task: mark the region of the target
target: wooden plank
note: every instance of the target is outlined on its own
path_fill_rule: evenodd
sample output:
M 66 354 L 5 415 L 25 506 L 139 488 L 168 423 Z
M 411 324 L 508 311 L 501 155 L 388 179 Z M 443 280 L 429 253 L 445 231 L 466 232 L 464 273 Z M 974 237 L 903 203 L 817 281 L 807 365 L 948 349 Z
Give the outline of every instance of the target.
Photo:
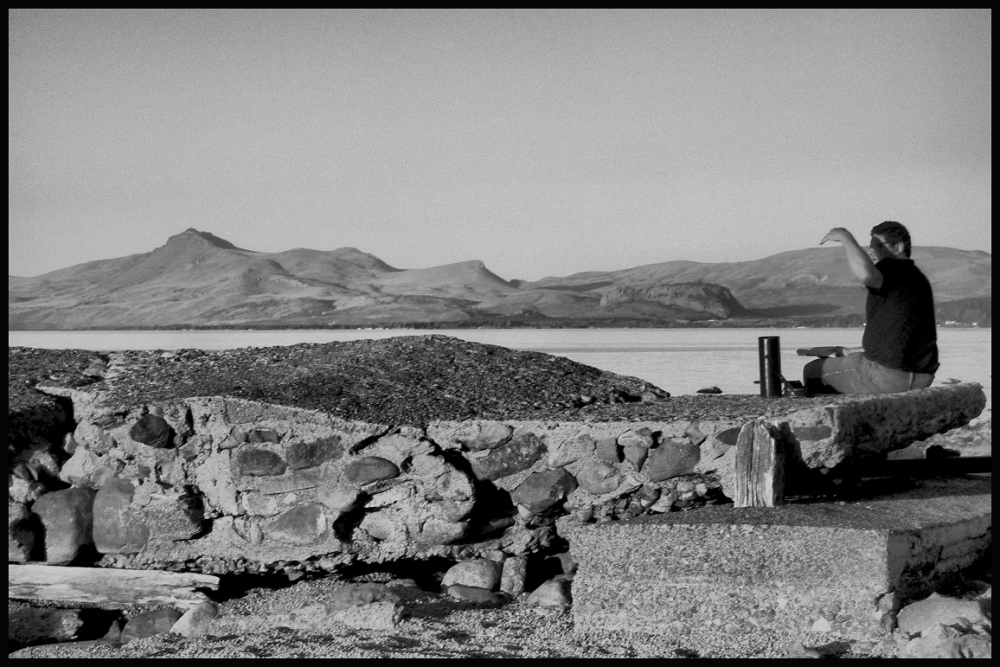
M 181 573 L 156 570 L 140 570 L 51 566 L 30 564 L 26 565 L 8 564 L 9 599 L 98 604 L 105 607 L 119 608 L 134 604 L 165 605 L 187 608 L 207 599 L 206 591 L 218 591 L 219 577 L 196 573 Z
M 739 507 L 763 506 L 770 507 L 784 505 L 785 460 L 784 439 L 778 436 L 778 429 L 772 427 L 762 420 L 743 424 L 737 439 L 737 449 L 735 463 L 735 491 L 734 506 Z

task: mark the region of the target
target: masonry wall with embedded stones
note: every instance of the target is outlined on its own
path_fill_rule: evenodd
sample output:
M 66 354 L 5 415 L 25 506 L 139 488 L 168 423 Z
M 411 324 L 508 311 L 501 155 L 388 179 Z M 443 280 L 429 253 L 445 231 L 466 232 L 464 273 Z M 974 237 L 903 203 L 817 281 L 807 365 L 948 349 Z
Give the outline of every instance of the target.
M 9 561 L 66 564 L 82 561 L 109 567 L 191 570 L 209 573 L 332 571 L 357 561 L 375 563 L 410 558 L 467 558 L 486 553 L 520 556 L 548 549 L 557 539 L 553 520 L 568 513 L 584 520 L 607 520 L 719 502 L 732 492 L 737 435 L 753 417 L 692 418 L 675 415 L 669 421 L 507 420 L 432 421 L 423 426 L 396 426 L 341 419 L 326 412 L 222 396 L 156 401 L 128 409 L 88 391 L 63 388 L 54 391 L 72 404 L 73 426 L 57 446 L 48 435 L 12 452 L 9 494 Z M 968 384 L 807 406 L 774 422 L 799 472 L 825 471 L 850 460 L 879 454 L 967 422 L 981 412 L 985 399 L 980 386 Z
M 335 569 L 355 561 L 380 562 L 404 558 L 458 557 L 499 550 L 509 555 L 524 555 L 546 548 L 554 536 L 553 519 L 566 512 L 600 520 L 664 511 L 724 500 L 719 474 L 711 464 L 732 449 L 740 423 L 714 422 L 702 433 L 697 422 L 649 424 L 524 421 L 433 422 L 425 428 L 389 426 L 339 420 L 325 413 L 228 398 L 194 398 L 157 404 L 129 413 L 106 413 L 92 406 L 86 393 L 72 391 L 76 428 L 65 436 L 61 452 L 41 444 L 23 451 L 12 471 L 9 499 L 9 561 L 66 564 L 86 555 L 112 567 L 184 569 L 213 573 Z

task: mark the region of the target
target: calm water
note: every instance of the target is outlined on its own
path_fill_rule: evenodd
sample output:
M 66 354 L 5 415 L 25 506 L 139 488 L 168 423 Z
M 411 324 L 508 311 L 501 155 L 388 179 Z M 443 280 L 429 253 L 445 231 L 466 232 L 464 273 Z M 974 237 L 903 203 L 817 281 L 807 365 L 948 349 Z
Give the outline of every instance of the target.
M 801 367 L 810 359 L 795 355 L 795 348 L 825 345 L 859 346 L 863 329 L 802 329 L 531 329 L 419 330 L 169 331 L 9 332 L 9 345 L 62 349 L 74 348 L 95 350 L 196 348 L 201 349 L 222 349 L 383 338 L 405 335 L 443 334 L 471 341 L 563 356 L 604 370 L 642 378 L 675 395 L 695 393 L 699 389 L 715 385 L 726 393 L 756 394 L 760 391 L 754 381 L 759 378 L 758 341 L 759 336 L 779 336 L 782 373 L 789 379 L 800 379 Z M 938 328 L 941 367 L 934 383 L 940 383 L 954 379 L 982 383 L 987 396 L 987 410 L 991 409 L 991 329 L 963 328 Z

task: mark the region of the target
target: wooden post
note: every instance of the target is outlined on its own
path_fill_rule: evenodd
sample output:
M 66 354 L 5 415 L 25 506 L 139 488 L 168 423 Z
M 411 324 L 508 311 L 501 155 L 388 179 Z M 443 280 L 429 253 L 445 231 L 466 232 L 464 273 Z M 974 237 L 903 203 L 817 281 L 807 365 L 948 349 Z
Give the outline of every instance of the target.
M 778 429 L 761 420 L 745 424 L 738 435 L 735 468 L 735 491 L 734 506 L 739 507 L 763 506 L 770 507 L 784 504 L 785 463 L 784 441 L 778 433 Z
M 137 570 L 8 564 L 8 597 L 14 599 L 77 603 L 82 602 L 111 607 L 120 607 L 136 604 L 149 604 L 170 605 L 187 608 L 209 598 L 204 591 L 218 591 L 220 577 L 196 573 L 178 573 L 155 570 Z

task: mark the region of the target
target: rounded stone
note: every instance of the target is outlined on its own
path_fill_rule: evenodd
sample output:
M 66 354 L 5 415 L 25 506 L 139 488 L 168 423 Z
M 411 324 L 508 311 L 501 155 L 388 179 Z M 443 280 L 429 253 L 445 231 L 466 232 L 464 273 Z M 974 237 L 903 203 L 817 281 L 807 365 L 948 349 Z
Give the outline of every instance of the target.
M 129 553 L 137 553 L 149 541 L 150 533 L 146 525 L 137 518 L 130 508 L 136 490 L 131 482 L 115 476 L 107 480 L 95 495 L 93 510 L 93 535 L 95 548 L 100 552 L 108 554 Z
M 467 561 L 460 562 L 450 568 L 445 574 L 442 580 L 442 589 L 454 584 L 476 587 L 492 591 L 497 589 L 500 583 L 502 574 L 502 565 L 489 559 L 480 558 Z
M 571 606 L 571 601 L 567 587 L 566 582 L 559 579 L 553 579 L 544 583 L 533 591 L 528 597 L 526 601 L 528 605 L 557 610 L 565 610 Z
M 598 440 L 595 446 L 595 456 L 600 459 L 612 463 L 618 463 L 622 461 L 622 449 L 615 438 L 603 438 Z
M 653 446 L 654 442 L 652 431 L 647 427 L 640 427 L 642 428 L 628 430 L 617 438 L 617 444 L 623 447 L 632 446 L 642 447 L 647 449 Z
M 268 443 L 275 444 L 280 442 L 281 436 L 275 430 L 266 428 L 252 428 L 247 434 L 247 438 L 250 443 Z
M 564 466 L 594 454 L 596 444 L 592 436 L 586 432 L 563 440 L 550 451 L 547 462 L 549 467 L 555 468 Z
M 286 450 L 286 456 L 289 468 L 293 470 L 314 467 L 340 456 L 343 450 L 339 436 L 332 436 L 305 443 L 294 443 L 289 445 Z
M 621 472 L 613 464 L 603 461 L 597 461 L 596 463 L 581 470 L 577 476 L 580 488 L 594 495 L 599 495 L 611 492 L 619 486 L 622 478 Z
M 701 432 L 698 421 L 692 421 L 686 429 L 684 434 L 692 444 L 699 445 L 706 440 L 707 436 Z
M 447 594 L 451 597 L 461 600 L 489 606 L 498 606 L 504 603 L 505 599 L 502 594 L 480 587 L 457 584 L 453 584 L 446 588 Z
M 692 473 L 700 458 L 700 448 L 685 440 L 668 439 L 659 446 L 651 450 L 645 467 L 645 471 L 650 481 L 655 482 L 663 481 L 678 476 Z
M 643 445 L 632 444 L 622 447 L 624 458 L 633 466 L 636 471 L 640 471 L 648 456 L 649 448 Z
M 124 644 L 135 640 L 169 632 L 182 616 L 180 611 L 170 608 L 163 608 L 138 614 L 130 619 L 122 632 L 120 641 Z
M 218 605 L 214 602 L 205 600 L 191 607 L 175 622 L 169 631 L 185 637 L 193 638 L 206 635 L 213 619 L 217 617 L 219 613 Z
M 133 440 L 154 448 L 169 448 L 173 446 L 173 429 L 166 420 L 159 416 L 149 413 L 139 419 L 129 430 L 129 437 Z
M 328 531 L 328 521 L 322 505 L 318 503 L 307 503 L 293 508 L 274 519 L 267 527 L 267 534 L 275 539 L 290 544 L 301 545 L 312 544 L 324 538 Z
M 381 457 L 370 456 L 356 459 L 347 464 L 344 471 L 345 478 L 350 482 L 357 485 L 362 485 L 381 480 L 394 479 L 400 475 L 400 470 L 393 462 Z
M 500 590 L 515 597 L 524 592 L 527 575 L 527 558 L 522 556 L 509 557 L 503 562 L 500 587 Z
M 547 448 L 543 440 L 532 433 L 527 433 L 489 451 L 485 457 L 472 459 L 472 469 L 478 480 L 496 480 L 528 469 L 546 453 Z
M 564 469 L 560 469 L 531 473 L 511 494 L 511 499 L 518 505 L 522 507 L 530 514 L 536 514 L 546 511 L 565 499 L 567 495 L 577 488 L 578 484 L 576 479 Z
M 235 476 L 271 476 L 283 474 L 288 466 L 279 454 L 271 451 L 257 448 L 245 448 L 239 450 L 233 458 L 232 469 Z
M 906 606 L 897 614 L 897 621 L 900 630 L 909 634 L 916 634 L 938 625 L 949 625 L 954 623 L 960 618 L 965 618 L 970 623 L 986 623 L 990 620 L 984 612 L 983 604 L 978 600 L 968 600 L 932 593 L 929 597 Z
M 441 518 L 451 522 L 457 522 L 466 519 L 475 508 L 476 494 L 473 482 L 464 472 L 454 468 L 450 468 L 434 479 L 425 493 L 426 500 L 430 501 Z
M 31 507 L 32 512 L 40 518 L 44 537 L 45 563 L 49 565 L 67 565 L 75 559 L 82 547 L 93 543 L 93 496 L 89 490 L 79 487 L 66 489 L 47 493 L 38 498 Z

